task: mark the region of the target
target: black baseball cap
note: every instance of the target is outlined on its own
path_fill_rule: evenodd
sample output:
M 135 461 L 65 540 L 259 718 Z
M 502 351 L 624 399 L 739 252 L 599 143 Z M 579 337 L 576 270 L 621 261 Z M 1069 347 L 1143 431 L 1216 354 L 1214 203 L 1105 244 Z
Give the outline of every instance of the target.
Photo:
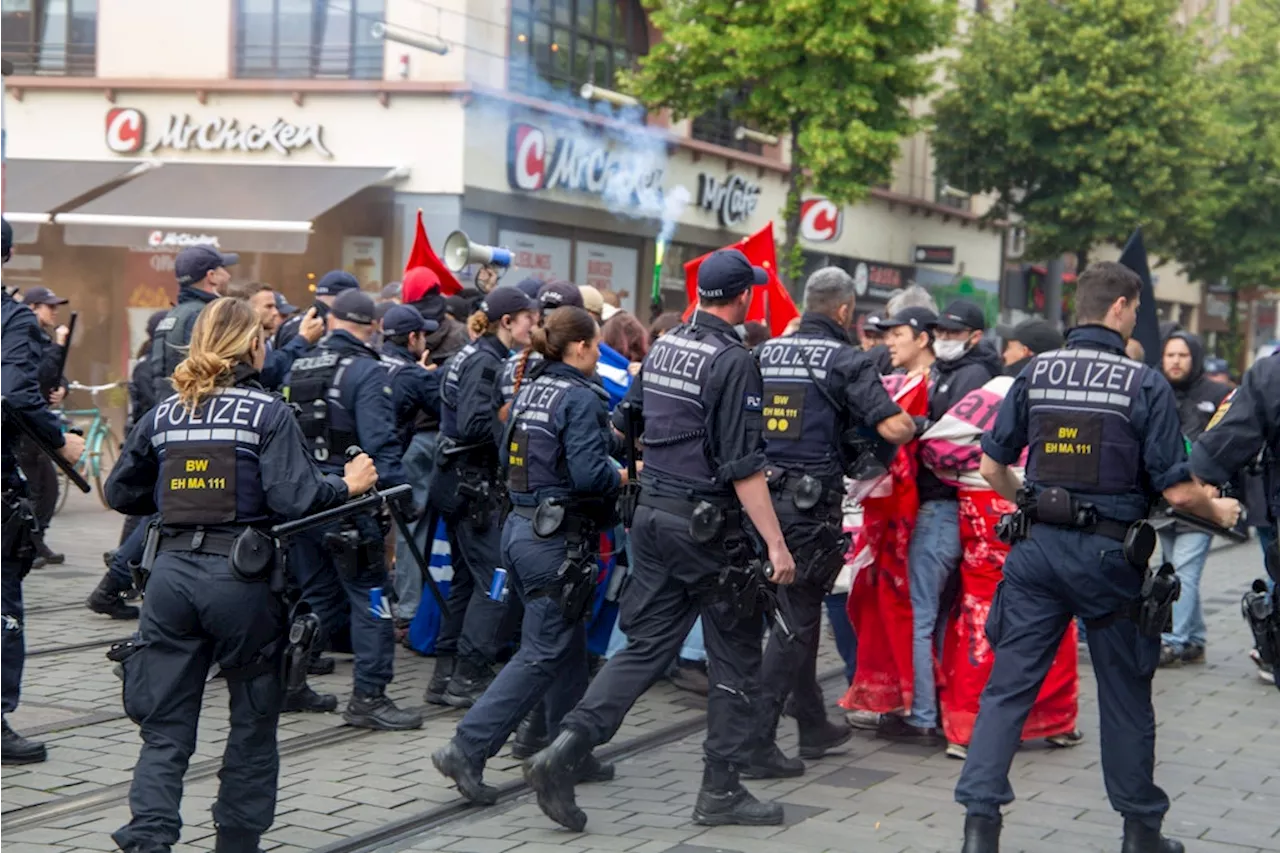
M 752 265 L 743 253 L 736 249 L 722 249 L 714 252 L 700 264 L 697 274 L 697 290 L 700 298 L 722 298 L 735 296 L 753 286 L 768 283 L 768 273 L 763 267 Z
M 985 314 L 979 306 L 971 301 L 963 299 L 957 299 L 947 305 L 938 317 L 935 325 L 937 329 L 949 331 L 978 330 L 986 330 Z
M 937 315 L 928 308 L 920 306 L 911 306 L 901 310 L 891 317 L 880 319 L 874 325 L 882 331 L 905 325 L 910 326 L 917 332 L 929 331 L 937 324 Z
M 437 321 L 425 319 L 415 307 L 403 305 L 392 305 L 382 318 L 382 326 L 384 335 L 393 336 L 407 335 L 417 331 L 432 332 L 439 328 Z
M 541 310 L 546 311 L 565 306 L 584 307 L 584 302 L 581 290 L 576 286 L 568 282 L 556 280 L 548 282 L 542 285 L 537 294 L 537 299 Z
M 346 291 L 359 289 L 360 285 L 355 276 L 348 272 L 341 270 L 334 270 L 324 274 L 317 283 L 315 291 L 317 296 L 336 296 Z
M 464 320 L 474 311 L 475 299 L 471 297 L 466 297 L 456 294 L 444 298 L 443 302 L 445 312 L 460 320 Z
M 1049 322 L 1034 317 L 1019 324 L 1002 337 L 1007 341 L 1016 341 L 1024 345 L 1036 355 L 1063 348 L 1065 342 L 1064 338 Z
M 232 253 L 222 253 L 207 244 L 201 244 L 184 248 L 175 259 L 175 274 L 179 285 L 188 285 L 201 281 L 210 272 L 219 268 L 231 266 L 238 263 L 239 255 Z
M 360 324 L 372 324 L 375 316 L 375 303 L 371 296 L 358 289 L 347 289 L 340 293 L 331 306 L 331 313 L 337 319 Z
M 24 291 L 22 301 L 26 305 L 45 305 L 56 306 L 68 304 L 69 300 L 65 298 L 58 297 L 54 292 L 47 288 L 40 286 L 35 286 Z
M 515 286 L 501 286 L 488 293 L 480 304 L 478 309 L 485 314 L 490 323 L 494 323 L 500 320 L 503 316 L 516 314 L 525 311 L 537 311 L 537 305 L 519 288 Z
M 515 287 L 521 291 L 530 299 L 536 301 L 543 285 L 544 281 L 535 277 L 527 277 L 516 284 Z

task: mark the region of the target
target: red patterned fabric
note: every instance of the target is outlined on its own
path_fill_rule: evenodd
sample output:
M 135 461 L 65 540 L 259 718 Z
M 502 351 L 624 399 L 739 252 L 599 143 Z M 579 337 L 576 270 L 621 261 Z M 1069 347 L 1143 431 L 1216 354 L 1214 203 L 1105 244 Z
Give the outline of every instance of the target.
M 959 596 L 947 622 L 940 666 L 938 692 L 944 732 L 949 742 L 968 745 L 977 716 L 980 696 L 990 674 L 995 657 L 985 635 L 985 626 L 996 588 L 1002 578 L 1002 566 L 1010 548 L 995 537 L 995 527 L 1001 515 L 1013 511 L 1014 506 L 991 490 L 961 489 L 959 497 L 959 516 L 962 553 Z M 1068 629 L 1022 732 L 1022 739 L 1027 740 L 1069 733 L 1076 727 L 1078 703 L 1077 633 L 1074 620 Z
M 887 482 L 863 499 L 863 523 L 854 546 L 855 576 L 848 599 L 847 611 L 858 640 L 856 673 L 852 685 L 838 704 L 847 709 L 886 713 L 910 707 L 913 691 L 912 646 L 912 611 L 909 594 L 907 553 L 918 509 L 918 496 L 916 487 L 917 447 L 914 441 L 901 448 L 890 464 Z M 886 387 L 909 415 L 927 414 L 927 389 L 924 381 L 910 381 L 900 375 L 883 376 Z

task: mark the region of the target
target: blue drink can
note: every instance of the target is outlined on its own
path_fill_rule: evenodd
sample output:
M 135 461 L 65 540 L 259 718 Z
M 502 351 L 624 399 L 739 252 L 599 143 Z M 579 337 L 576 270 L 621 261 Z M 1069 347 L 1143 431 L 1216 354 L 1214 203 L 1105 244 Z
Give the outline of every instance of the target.
M 489 596 L 492 600 L 500 602 L 505 601 L 507 596 L 507 579 L 508 573 L 506 569 L 500 567 L 495 569 L 489 592 Z
M 370 614 L 375 619 L 391 619 L 392 617 L 389 604 L 383 596 L 383 591 L 381 587 L 372 587 L 369 592 L 370 608 Z

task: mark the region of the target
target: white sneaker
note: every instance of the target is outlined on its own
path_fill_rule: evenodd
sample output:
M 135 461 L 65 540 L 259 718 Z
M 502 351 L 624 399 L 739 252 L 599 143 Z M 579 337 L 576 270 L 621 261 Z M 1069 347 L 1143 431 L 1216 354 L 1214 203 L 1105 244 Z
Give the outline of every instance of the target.
M 1250 651 L 1250 657 L 1257 667 L 1257 675 L 1260 680 L 1269 684 L 1276 684 L 1275 675 L 1272 667 L 1263 661 L 1260 654 L 1256 648 Z
M 880 714 L 868 711 L 848 711 L 846 714 L 846 719 L 850 726 L 856 729 L 869 730 L 875 731 L 878 727 L 880 718 Z
M 948 742 L 945 752 L 947 757 L 964 761 L 967 757 L 967 745 Z
M 1078 729 L 1071 732 L 1046 738 L 1046 742 L 1052 747 L 1059 748 L 1069 748 L 1079 745 L 1083 740 L 1083 734 Z

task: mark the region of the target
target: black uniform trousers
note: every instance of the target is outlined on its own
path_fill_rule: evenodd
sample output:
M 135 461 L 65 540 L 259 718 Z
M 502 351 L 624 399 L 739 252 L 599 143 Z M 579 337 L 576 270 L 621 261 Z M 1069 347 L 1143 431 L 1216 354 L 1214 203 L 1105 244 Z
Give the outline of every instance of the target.
M 451 553 L 453 575 L 447 601 L 450 615 L 442 624 L 436 640 L 436 654 L 444 656 L 456 655 L 478 667 L 494 665 L 500 646 L 511 636 L 510 607 L 508 603 L 489 598 L 495 569 L 502 565 L 500 556 L 501 532 L 497 511 L 490 513 L 488 523 L 482 530 L 472 522 L 464 509 L 462 513 L 449 515 L 445 518 Z
M 2 608 L 2 641 L 0 648 L 0 682 L 2 686 L 2 707 L 4 715 L 14 711 L 19 704 L 21 683 L 25 660 L 24 609 L 22 582 L 30 563 L 6 556 L 0 559 L 0 602 Z
M 955 796 L 973 814 L 995 817 L 1000 807 L 1015 799 L 1008 774 L 1025 722 L 1073 616 L 1096 621 L 1124 609 L 1139 596 L 1144 575 L 1123 557 L 1120 542 L 1103 536 L 1036 523 L 1027 539 L 1015 544 L 1008 555 L 984 630 L 996 654 Z M 1153 782 L 1156 724 L 1152 698 L 1152 682 L 1160 654 L 1160 637 L 1143 637 L 1129 618 L 1118 618 L 1103 626 L 1087 628 L 1087 640 L 1098 687 L 1102 767 L 1106 789 L 1114 810 L 1158 829 L 1170 805 L 1166 794 Z
M 222 832 L 256 835 L 268 830 L 274 819 L 278 776 L 277 726 L 283 698 L 282 659 L 285 648 L 286 616 L 283 604 L 265 582 L 247 583 L 233 576 L 226 557 L 181 551 L 164 551 L 157 556 L 149 580 L 139 626 L 139 650 L 124 662 L 124 711 L 140 726 L 143 743 L 130 790 L 131 821 L 112 836 L 121 849 L 164 850 L 177 842 L 182 824 L 179 810 L 185 773 L 197 741 L 197 728 L 206 681 L 212 664 L 219 663 L 225 676 L 230 699 L 230 727 L 224 751 L 219 791 L 211 813 Z
M 632 570 L 620 597 L 620 625 L 629 642 L 598 672 L 580 703 L 563 718 L 562 727 L 583 731 L 595 746 L 611 740 L 637 698 L 665 672 L 695 620 L 701 614 L 711 683 L 704 755 L 707 763 L 726 768 L 741 768 L 750 764 L 755 730 L 754 713 L 759 700 L 763 613 L 754 618 L 738 618 L 728 600 L 718 594 L 713 580 L 729 562 L 722 536 L 705 545 L 697 545 L 689 535 L 689 518 L 643 505 L 637 508 L 630 534 Z
M 58 498 L 58 486 L 57 473 L 53 462 L 33 442 L 24 438 L 19 444 L 18 452 L 20 466 L 27 479 L 30 499 L 36 518 L 42 531 L 47 529 L 55 512 Z
M 821 617 L 830 579 L 834 579 L 832 559 L 837 572 L 843 555 L 831 552 L 831 543 L 843 539 L 838 505 L 834 510 L 822 505 L 807 511 L 797 510 L 789 493 L 775 492 L 773 496 L 774 507 L 789 549 L 799 559 L 795 583 L 777 587 L 778 606 L 795 637 L 786 640 L 778 631 L 772 631 L 762 661 L 761 744 L 773 744 L 778 719 L 789 695 L 794 697 L 792 704 L 796 721 L 802 731 L 822 725 L 826 719 L 825 699 L 817 680 L 816 667 L 821 631 Z

